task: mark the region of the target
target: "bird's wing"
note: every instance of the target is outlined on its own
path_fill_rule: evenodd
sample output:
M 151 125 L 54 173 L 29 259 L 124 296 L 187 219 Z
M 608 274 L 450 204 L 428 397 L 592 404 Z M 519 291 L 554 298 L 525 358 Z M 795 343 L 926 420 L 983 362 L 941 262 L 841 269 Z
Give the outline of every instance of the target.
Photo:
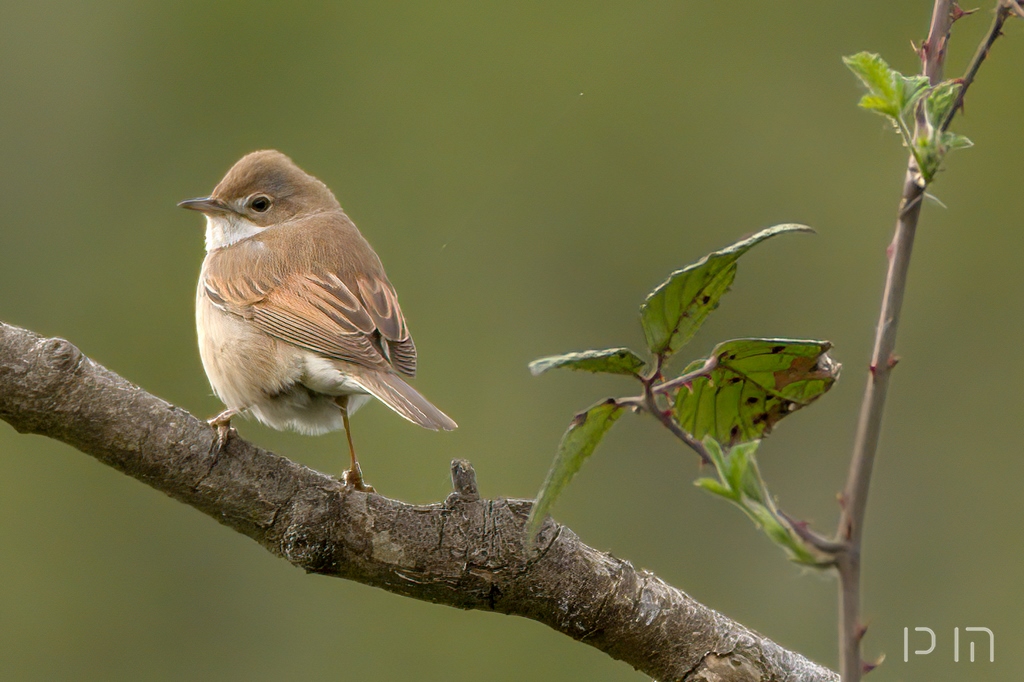
M 311 270 L 301 272 L 285 267 L 254 268 L 243 250 L 225 254 L 204 271 L 204 288 L 211 301 L 225 311 L 242 316 L 271 336 L 329 358 L 353 363 L 368 369 L 385 370 L 392 368 L 410 376 L 416 372 L 416 351 L 397 300 L 397 295 L 383 273 L 347 273 L 343 267 L 329 267 L 345 263 L 344 259 L 332 259 L 328 248 L 323 259 Z M 251 257 L 258 258 L 261 250 L 255 249 Z M 259 278 L 253 273 L 257 270 L 266 274 Z
M 229 281 L 208 274 L 204 283 L 206 293 L 214 304 L 228 312 L 244 317 L 266 333 L 281 340 L 330 358 L 350 362 L 371 369 L 386 369 L 389 364 L 378 343 L 374 344 L 376 328 L 371 317 L 358 299 L 339 278 L 328 276 L 292 276 L 273 287 L 250 278 Z
M 409 376 L 415 376 L 417 356 L 415 346 L 398 303 L 396 291 L 386 279 L 374 278 L 360 278 L 357 285 L 359 296 L 381 336 L 389 359 L 394 368 Z

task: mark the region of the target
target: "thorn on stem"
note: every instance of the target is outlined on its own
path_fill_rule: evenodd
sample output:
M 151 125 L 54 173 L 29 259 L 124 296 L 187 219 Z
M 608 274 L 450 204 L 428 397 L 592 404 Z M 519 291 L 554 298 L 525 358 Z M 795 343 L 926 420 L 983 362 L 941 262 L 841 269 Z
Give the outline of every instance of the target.
M 855 636 L 858 641 L 862 641 L 869 627 L 865 624 L 861 624 L 857 626 Z
M 887 367 L 890 369 L 894 368 L 900 361 L 900 357 L 896 355 L 891 354 L 887 361 Z
M 881 654 L 876 660 L 872 662 L 862 661 L 862 672 L 865 674 L 869 673 L 880 666 L 885 660 L 885 655 Z
M 875 376 L 877 372 L 877 368 L 875 364 L 873 363 L 869 365 L 869 370 L 870 372 L 873 377 Z
M 954 1 L 951 8 L 951 21 L 955 22 L 964 17 L 973 14 L 978 11 L 979 8 L 968 10 L 964 10 Z

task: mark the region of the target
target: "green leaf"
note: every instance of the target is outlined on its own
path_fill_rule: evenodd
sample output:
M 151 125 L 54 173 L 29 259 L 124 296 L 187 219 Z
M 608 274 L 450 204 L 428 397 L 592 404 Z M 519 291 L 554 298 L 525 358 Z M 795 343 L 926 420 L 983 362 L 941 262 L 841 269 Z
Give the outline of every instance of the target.
M 645 361 L 628 348 L 614 348 L 602 350 L 591 350 L 546 357 L 535 360 L 529 364 L 530 371 L 535 376 L 554 368 L 564 368 L 594 372 L 621 374 L 637 376 L 642 372 L 646 365 Z
M 968 137 L 947 131 L 942 133 L 941 143 L 947 151 L 958 149 L 967 148 L 973 146 L 973 143 Z
M 720 444 L 711 437 L 705 437 L 703 441 L 718 475 L 718 480 L 706 477 L 697 479 L 695 485 L 724 498 L 736 505 L 776 544 L 783 548 L 792 560 L 798 563 L 814 566 L 820 566 L 828 562 L 828 557 L 818 556 L 813 548 L 807 545 L 792 528 L 789 522 L 778 510 L 759 472 L 756 460 L 756 451 L 759 445 L 759 440 L 735 446 L 726 452 L 722 451 Z
M 946 154 L 952 150 L 973 146 L 968 138 L 942 129 L 942 125 L 955 106 L 962 85 L 954 81 L 945 81 L 931 89 L 924 101 L 924 124 L 918 127 L 915 143 L 915 154 L 921 174 L 926 182 L 931 182 L 938 171 Z
M 715 348 L 711 359 L 698 360 L 687 367 L 683 374 L 696 371 L 708 364 L 708 371 L 692 379 L 687 386 L 681 387 L 675 397 L 674 416 L 682 428 L 699 440 L 708 436 L 728 446 L 764 438 L 781 419 L 811 403 L 830 389 L 838 377 L 841 366 L 828 355 L 831 345 L 824 341 L 779 339 L 740 339 L 722 343 Z
M 788 232 L 814 232 L 810 227 L 794 224 L 783 224 L 768 228 L 723 250 L 709 254 L 696 263 L 675 272 L 649 295 L 641 307 L 641 321 L 649 348 L 653 354 L 665 357 L 675 353 L 691 339 L 717 305 L 735 278 L 738 259 L 755 245 L 773 236 Z
M 733 493 L 732 489 L 726 486 L 714 479 L 706 477 L 702 477 L 693 482 L 695 485 L 704 489 L 712 493 L 723 497 L 731 501 L 738 500 L 738 496 Z
M 819 566 L 828 561 L 828 557 L 817 557 L 813 549 L 805 544 L 792 530 L 787 522 L 777 515 L 777 509 L 754 503 L 749 506 L 748 514 L 770 539 L 787 553 L 792 561 L 802 564 L 814 566 Z
M 703 439 L 705 448 L 718 475 L 720 480 L 704 477 L 694 480 L 695 485 L 734 502 L 740 502 L 740 492 L 731 485 L 730 478 L 728 474 L 725 456 L 720 444 L 709 436 Z
M 586 411 L 576 415 L 560 442 L 555 458 L 531 511 L 527 524 L 527 540 L 531 542 L 544 519 L 561 493 L 591 454 L 610 427 L 621 415 L 625 408 L 617 404 L 616 399 L 609 399 L 591 407 Z
M 933 87 L 925 99 L 924 108 L 925 116 L 928 123 L 932 128 L 939 128 L 955 105 L 962 85 L 953 81 L 945 81 Z
M 929 82 L 926 76 L 905 76 L 893 69 L 877 54 L 862 52 L 850 57 L 843 57 L 844 63 L 861 81 L 868 91 L 859 102 L 860 107 L 889 117 L 896 120 L 908 115 L 927 90 Z
M 928 92 L 930 82 L 926 76 L 907 76 L 897 73 L 897 88 L 900 92 L 901 113 L 905 117 L 909 117 L 912 113 L 919 100 Z
M 858 102 L 858 106 L 867 110 L 876 112 L 891 116 L 890 111 L 895 109 L 889 101 L 874 95 L 864 94 Z
M 861 52 L 850 57 L 843 57 L 843 62 L 861 81 L 870 93 L 864 96 L 860 103 L 861 107 L 894 117 L 898 116 L 900 111 L 892 77 L 894 72 L 879 55 L 865 52 Z
M 943 124 L 953 111 L 962 87 L 960 82 L 948 80 L 931 87 L 926 76 L 905 76 L 894 70 L 876 54 L 860 53 L 851 57 L 844 57 L 844 62 L 869 90 L 858 103 L 864 108 L 889 117 L 913 154 L 922 178 L 926 184 L 932 181 L 948 151 L 971 146 L 971 142 L 965 137 L 944 131 Z M 923 115 L 914 125 L 914 112 L 920 102 Z

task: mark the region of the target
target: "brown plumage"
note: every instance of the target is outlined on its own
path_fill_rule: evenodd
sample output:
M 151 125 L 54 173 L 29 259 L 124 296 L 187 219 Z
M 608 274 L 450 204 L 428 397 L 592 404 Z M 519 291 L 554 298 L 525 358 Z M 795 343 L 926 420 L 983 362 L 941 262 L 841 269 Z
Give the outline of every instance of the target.
M 202 211 L 207 217 L 207 251 L 197 293 L 197 322 L 202 360 L 215 392 L 229 408 L 216 423 L 222 427 L 235 412 L 248 411 L 270 426 L 316 433 L 347 427 L 348 417 L 370 394 L 410 421 L 431 429 L 453 430 L 457 425 L 397 375 L 415 376 L 417 352 L 393 288 L 378 257 L 323 183 L 302 171 L 289 158 L 274 150 L 248 154 L 229 171 L 210 197 L 181 202 L 184 207 Z M 353 449 L 351 471 L 358 471 Z
M 243 317 L 271 336 L 330 358 L 350 362 L 372 370 L 396 370 L 410 377 L 416 372 L 416 351 L 395 293 L 376 255 L 341 209 L 304 218 L 295 218 L 224 248 L 211 251 L 204 266 L 204 288 L 213 303 L 224 310 Z

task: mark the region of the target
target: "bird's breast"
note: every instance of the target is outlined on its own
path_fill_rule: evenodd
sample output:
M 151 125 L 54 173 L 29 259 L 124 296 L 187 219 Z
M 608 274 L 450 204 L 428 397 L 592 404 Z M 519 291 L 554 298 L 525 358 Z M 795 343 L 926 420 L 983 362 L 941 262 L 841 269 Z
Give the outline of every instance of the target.
M 294 384 L 301 372 L 301 360 L 296 352 L 258 329 L 242 317 L 223 310 L 212 302 L 205 289 L 204 282 L 200 279 L 196 308 L 199 349 L 203 365 L 214 392 L 231 409 L 245 409 L 267 396 L 279 393 Z

